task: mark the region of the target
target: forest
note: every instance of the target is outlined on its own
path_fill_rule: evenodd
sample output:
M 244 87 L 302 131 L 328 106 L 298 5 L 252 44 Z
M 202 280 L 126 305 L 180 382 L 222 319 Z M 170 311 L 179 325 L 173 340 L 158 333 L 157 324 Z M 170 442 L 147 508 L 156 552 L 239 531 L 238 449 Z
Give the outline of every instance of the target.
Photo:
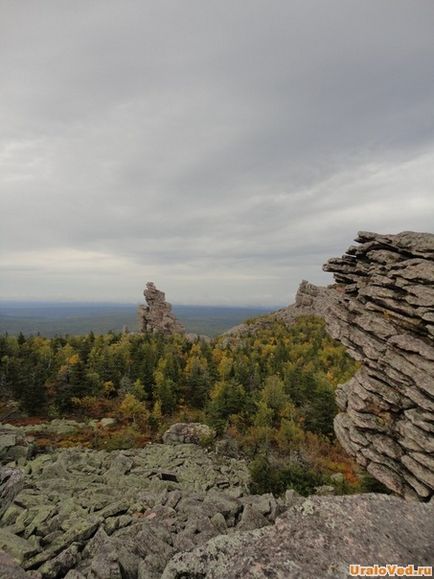
M 308 493 L 314 486 L 335 480 L 344 491 L 359 490 L 363 481 L 358 470 L 334 440 L 333 419 L 336 413 L 334 389 L 353 375 L 357 366 L 343 348 L 327 335 L 323 321 L 314 317 L 303 317 L 289 327 L 282 322 L 271 321 L 250 335 L 239 336 L 223 335 L 209 342 L 201 340 L 190 341 L 183 335 L 168 336 L 152 333 L 111 333 L 100 335 L 53 337 L 0 336 L 0 386 L 2 401 L 14 401 L 20 410 L 36 422 L 48 418 L 71 417 L 84 421 L 102 417 L 114 417 L 117 425 L 107 432 L 56 441 L 61 446 L 81 445 L 91 447 L 113 449 L 140 446 L 150 441 L 157 441 L 168 426 L 176 422 L 197 421 L 209 424 L 227 445 L 250 461 L 254 490 L 280 492 L 291 486 Z M 204 439 L 204 445 L 213 443 Z

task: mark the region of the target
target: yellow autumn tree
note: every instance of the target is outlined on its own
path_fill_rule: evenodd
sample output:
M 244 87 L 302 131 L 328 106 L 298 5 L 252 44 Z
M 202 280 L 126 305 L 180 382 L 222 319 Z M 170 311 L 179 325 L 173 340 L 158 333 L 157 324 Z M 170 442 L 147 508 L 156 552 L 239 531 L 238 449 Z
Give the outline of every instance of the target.
M 139 400 L 132 394 L 126 394 L 121 403 L 119 407 L 119 411 L 124 418 L 132 422 L 134 426 L 144 426 L 149 416 L 149 413 L 145 404 Z

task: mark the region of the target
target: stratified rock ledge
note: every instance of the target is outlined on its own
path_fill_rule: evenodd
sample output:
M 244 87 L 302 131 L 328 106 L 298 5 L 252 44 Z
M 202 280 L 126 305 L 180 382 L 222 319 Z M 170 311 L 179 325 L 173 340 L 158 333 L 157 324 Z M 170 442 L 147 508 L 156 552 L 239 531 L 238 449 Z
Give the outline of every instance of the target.
M 325 319 L 329 333 L 347 347 L 349 354 L 362 364 L 354 378 L 337 390 L 337 400 L 340 410 L 335 420 L 336 435 L 344 448 L 375 477 L 396 493 L 404 497 L 428 500 L 434 492 L 434 234 L 406 232 L 395 235 L 383 235 L 367 232 L 359 232 L 356 246 L 351 246 L 343 257 L 330 259 L 323 269 L 334 274 L 336 285 L 326 288 L 320 288 L 303 281 L 296 297 L 296 308 L 300 314 L 317 314 Z

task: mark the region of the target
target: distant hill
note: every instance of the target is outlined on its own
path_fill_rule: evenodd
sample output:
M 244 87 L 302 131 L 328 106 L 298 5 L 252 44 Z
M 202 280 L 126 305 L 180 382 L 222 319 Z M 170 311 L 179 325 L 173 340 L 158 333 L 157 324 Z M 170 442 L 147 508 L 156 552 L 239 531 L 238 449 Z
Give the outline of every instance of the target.
M 121 330 L 125 325 L 132 331 L 137 331 L 138 327 L 136 304 L 85 303 L 27 302 L 4 301 L 0 303 L 0 333 L 7 332 L 12 335 L 22 332 L 26 335 L 39 333 L 44 336 L 50 337 L 63 334 L 82 335 L 92 331 L 97 334 Z M 271 312 L 277 308 L 205 306 L 173 305 L 173 310 L 188 332 L 215 336 L 248 319 Z

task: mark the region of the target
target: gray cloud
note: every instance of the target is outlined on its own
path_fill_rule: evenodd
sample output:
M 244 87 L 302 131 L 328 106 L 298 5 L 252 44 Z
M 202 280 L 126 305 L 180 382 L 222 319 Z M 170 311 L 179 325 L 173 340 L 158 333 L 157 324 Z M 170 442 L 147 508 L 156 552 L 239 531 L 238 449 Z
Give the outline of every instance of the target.
M 154 279 L 165 288 L 173 301 L 189 303 L 286 303 L 303 277 L 322 283 L 330 278 L 320 270 L 328 256 L 342 254 L 359 228 L 391 232 L 407 229 L 432 230 L 434 210 L 434 76 L 431 71 L 434 57 L 434 5 L 431 0 L 364 0 L 294 0 L 253 0 L 246 2 L 187 0 L 74 2 L 47 0 L 31 3 L 3 0 L 0 27 L 0 182 L 1 212 L 0 297 L 137 300 L 145 280 Z

